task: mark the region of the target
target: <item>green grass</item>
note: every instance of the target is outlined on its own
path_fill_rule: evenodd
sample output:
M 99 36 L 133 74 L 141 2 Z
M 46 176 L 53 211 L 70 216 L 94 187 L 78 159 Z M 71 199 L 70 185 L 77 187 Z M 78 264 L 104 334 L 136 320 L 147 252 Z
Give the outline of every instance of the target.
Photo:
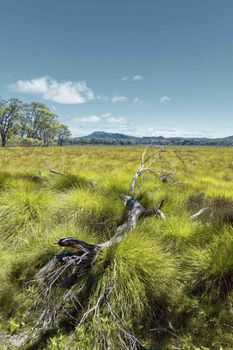
M 136 228 L 126 235 L 120 244 L 101 253 L 89 273 L 80 280 L 83 288 L 80 293 L 80 284 L 73 288 L 82 305 L 76 316 L 79 320 L 88 307 L 94 306 L 102 293 L 111 288 L 108 303 L 103 303 L 95 315 L 90 315 L 85 323 L 77 328 L 77 322 L 64 320 L 63 325 L 57 332 L 38 344 L 38 349 L 53 350 L 57 349 L 106 350 L 122 350 L 129 347 L 124 332 L 134 335 L 145 349 L 154 348 L 168 350 L 228 350 L 233 349 L 233 323 L 232 319 L 233 285 L 233 167 L 231 148 L 177 147 L 182 161 L 170 146 L 154 168 L 176 172 L 176 180 L 190 182 L 185 185 L 175 185 L 175 179 L 163 184 L 153 173 L 145 173 L 143 179 L 137 183 L 135 197 L 146 207 L 155 208 L 164 199 L 163 210 L 168 218 L 165 222 L 153 216 L 141 219 Z M 141 159 L 143 147 L 105 147 L 80 146 L 59 148 L 12 148 L 0 149 L 0 234 L 1 238 L 0 273 L 0 332 L 13 334 L 28 331 L 37 322 L 38 312 L 29 312 L 38 294 L 34 281 L 36 272 L 42 267 L 57 253 L 64 250 L 53 244 L 61 237 L 74 236 L 92 243 L 100 243 L 109 239 L 124 219 L 126 209 L 120 195 L 128 194 L 132 177 Z M 196 221 L 190 221 L 188 217 L 207 205 L 212 209 Z M 55 302 L 64 291 L 56 289 L 53 294 Z M 48 169 L 53 169 L 66 175 L 52 174 Z M 72 305 L 68 304 L 63 306 L 70 312 Z
M 227 295 L 231 292 L 233 285 L 233 228 L 226 226 L 216 235 L 214 235 L 211 242 L 202 248 L 198 247 L 193 247 L 187 251 L 186 255 L 187 265 L 187 274 L 190 275 L 190 287 L 193 293 L 206 297 L 206 295 L 215 300 L 219 300 Z
M 50 193 L 36 188 L 33 183 L 20 180 L 17 180 L 13 183 L 11 183 L 11 188 L 1 195 L 0 208 L 0 228 L 2 241 L 10 239 L 17 240 L 21 239 L 24 240 L 28 235 L 34 226 L 38 224 L 43 225 L 47 217 L 50 202 L 52 198 Z

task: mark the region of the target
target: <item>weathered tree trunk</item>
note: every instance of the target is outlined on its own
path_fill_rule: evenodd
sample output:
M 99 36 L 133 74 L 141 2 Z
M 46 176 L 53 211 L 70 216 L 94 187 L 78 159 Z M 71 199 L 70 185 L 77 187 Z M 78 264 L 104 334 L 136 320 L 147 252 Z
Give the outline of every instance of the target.
M 147 210 L 136 200 L 133 197 L 129 196 L 124 196 L 125 204 L 131 207 L 133 209 L 131 209 L 125 222 L 117 228 L 115 235 L 108 241 L 97 246 L 101 248 L 106 248 L 121 241 L 125 233 L 130 230 L 136 227 L 139 218 L 146 214 Z
M 5 147 L 7 143 L 7 139 L 3 133 L 1 136 L 1 146 L 4 147 Z

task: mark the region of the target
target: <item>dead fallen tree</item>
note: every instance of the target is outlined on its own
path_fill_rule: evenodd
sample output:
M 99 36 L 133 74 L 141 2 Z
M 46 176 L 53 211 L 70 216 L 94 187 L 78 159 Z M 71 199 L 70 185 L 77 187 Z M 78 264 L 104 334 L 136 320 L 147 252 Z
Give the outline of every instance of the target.
M 92 276 L 94 268 L 98 259 L 104 251 L 107 251 L 120 243 L 126 234 L 137 226 L 138 221 L 149 216 L 154 216 L 162 220 L 166 220 L 166 216 L 162 210 L 164 199 L 156 208 L 146 208 L 136 199 L 131 195 L 122 195 L 127 212 L 126 219 L 117 228 L 114 234 L 108 241 L 96 244 L 92 244 L 75 237 L 65 237 L 56 242 L 59 246 L 71 248 L 71 251 L 56 254 L 50 261 L 37 272 L 36 277 L 36 281 L 38 288 L 37 293 L 37 297 L 29 312 L 38 315 L 38 320 L 28 339 L 29 343 L 35 343 L 41 335 L 51 330 L 58 329 L 61 324 L 65 319 L 73 323 L 78 328 L 85 324 L 90 317 L 97 318 L 101 318 L 101 314 L 100 310 L 103 306 L 107 307 L 108 312 L 117 325 L 120 336 L 119 337 L 122 348 L 133 350 L 141 349 L 140 342 L 123 318 L 117 315 L 110 301 L 110 295 L 116 292 L 116 283 L 115 279 L 116 269 L 116 261 L 114 260 L 111 277 L 109 281 L 104 287 L 99 294 L 94 305 L 88 305 L 87 299 L 87 295 L 83 295 L 83 287 L 84 283 L 93 283 Z M 130 187 L 130 193 L 134 192 L 137 180 L 143 173 L 144 171 L 148 171 L 159 174 L 161 181 L 165 182 L 176 173 L 170 173 L 165 170 L 158 170 L 151 168 L 161 156 L 164 151 L 165 147 L 146 157 L 147 146 L 143 153 L 141 163 L 138 169 L 134 175 Z M 65 174 L 52 171 L 54 174 L 61 175 Z
M 57 329 L 64 318 L 65 317 L 75 323 L 76 327 L 80 327 L 90 316 L 97 317 L 102 304 L 105 304 L 112 318 L 116 320 L 124 347 L 128 349 L 139 349 L 140 342 L 132 332 L 128 330 L 123 320 L 114 314 L 114 310 L 109 300 L 110 295 L 114 289 L 115 283 L 114 272 L 110 283 L 108 283 L 97 299 L 96 305 L 83 309 L 82 302 L 82 280 L 86 278 L 91 278 L 92 270 L 99 255 L 105 250 L 119 243 L 123 238 L 126 233 L 135 228 L 139 220 L 145 217 L 152 215 L 161 219 L 165 220 L 165 214 L 162 212 L 163 200 L 157 208 L 146 208 L 138 201 L 131 196 L 122 196 L 125 203 L 128 213 L 124 222 L 116 229 L 115 233 L 111 239 L 105 242 L 98 244 L 91 244 L 77 238 L 71 237 L 66 237 L 62 238 L 56 243 L 63 247 L 70 247 L 72 251 L 60 253 L 56 254 L 46 265 L 39 270 L 36 276 L 36 281 L 38 285 L 37 298 L 29 312 L 38 313 L 38 320 L 28 339 L 30 343 L 38 341 L 38 337 L 50 330 Z M 66 309 L 66 304 L 73 305 L 71 312 Z

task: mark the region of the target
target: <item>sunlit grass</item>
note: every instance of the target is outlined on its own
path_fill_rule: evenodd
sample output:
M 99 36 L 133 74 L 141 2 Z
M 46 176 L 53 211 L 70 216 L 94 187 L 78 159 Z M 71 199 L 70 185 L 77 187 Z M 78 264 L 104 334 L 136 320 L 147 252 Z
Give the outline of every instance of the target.
M 208 296 L 215 299 L 218 298 L 223 297 L 232 291 L 233 281 L 232 275 L 233 271 L 233 229 L 225 226 L 218 234 L 213 236 L 213 241 L 202 248 L 198 247 L 193 247 L 186 252 L 187 269 L 186 273 L 190 276 L 189 286 L 192 291 L 203 296 Z
M 63 345 L 74 349 L 91 350 L 107 350 L 107 345 L 113 350 L 122 350 L 122 327 L 136 335 L 147 350 L 154 344 L 165 350 L 181 349 L 194 350 L 198 349 L 228 350 L 233 348 L 233 338 L 229 330 L 224 328 L 223 323 L 230 325 L 233 279 L 233 181 L 233 169 L 232 152 L 231 148 L 169 147 L 162 158 L 155 164 L 155 168 L 174 172 L 174 177 L 164 184 L 158 175 L 146 171 L 138 180 L 134 196 L 146 207 L 155 208 L 164 200 L 162 209 L 167 217 L 165 222 L 154 216 L 141 219 L 135 229 L 127 234 L 119 245 L 104 252 L 94 264 L 90 275 L 83 280 L 82 302 L 92 307 L 105 289 L 114 284 L 114 288 L 109 297 L 109 302 L 116 315 L 115 320 L 106 304 L 102 306 L 99 317 L 90 317 L 85 325 L 78 328 L 70 344 L 69 335 L 62 330 L 42 345 L 42 349 L 54 350 Z M 59 148 L 19 148 L 0 150 L 0 235 L 1 239 L 0 274 L 0 318 L 3 330 L 13 333 L 21 331 L 34 297 L 33 280 L 37 271 L 58 252 L 62 249 L 53 243 L 63 236 L 77 237 L 91 243 L 99 243 L 109 239 L 124 219 L 126 211 L 121 195 L 128 194 L 132 177 L 138 166 L 144 147 L 108 147 L 80 146 Z M 190 221 L 188 217 L 204 207 L 210 207 L 210 211 L 195 221 Z M 189 183 L 177 185 L 176 180 Z M 51 168 L 61 174 L 50 173 Z M 174 153 L 174 149 L 179 152 L 180 158 Z M 215 331 L 208 331 L 212 326 Z
M 57 206 L 55 210 L 55 216 L 57 217 L 57 221 L 65 223 L 73 222 L 77 227 L 78 231 L 80 227 L 84 228 L 88 228 L 92 231 L 94 231 L 103 237 L 111 233 L 114 228 L 120 223 L 123 213 L 124 207 L 121 198 L 115 195 L 104 195 L 100 193 L 96 193 L 88 189 L 73 189 L 63 195 L 57 203 Z
M 49 218 L 47 216 L 49 205 L 52 199 L 51 194 L 46 191 L 39 190 L 31 183 L 24 182 L 20 181 L 15 181 L 11 188 L 1 195 L 0 208 L 0 226 L 1 238 L 3 241 L 13 237 L 16 239 L 18 238 L 25 239 L 27 233 L 29 234 L 33 227 L 38 224 L 41 225 Z

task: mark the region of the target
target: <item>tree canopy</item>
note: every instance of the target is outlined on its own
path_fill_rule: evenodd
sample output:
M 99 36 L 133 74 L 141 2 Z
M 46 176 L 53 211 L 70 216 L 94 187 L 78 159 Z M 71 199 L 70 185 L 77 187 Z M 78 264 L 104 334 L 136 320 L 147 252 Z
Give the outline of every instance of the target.
M 36 145 L 49 146 L 55 143 L 61 146 L 68 140 L 71 135 L 67 125 L 60 123 L 57 115 L 50 110 L 48 106 L 42 103 L 38 102 L 24 103 L 16 98 L 12 98 L 5 100 L 0 97 L 0 128 L 1 144 L 3 148 L 13 136 L 20 139 L 22 145 Z

